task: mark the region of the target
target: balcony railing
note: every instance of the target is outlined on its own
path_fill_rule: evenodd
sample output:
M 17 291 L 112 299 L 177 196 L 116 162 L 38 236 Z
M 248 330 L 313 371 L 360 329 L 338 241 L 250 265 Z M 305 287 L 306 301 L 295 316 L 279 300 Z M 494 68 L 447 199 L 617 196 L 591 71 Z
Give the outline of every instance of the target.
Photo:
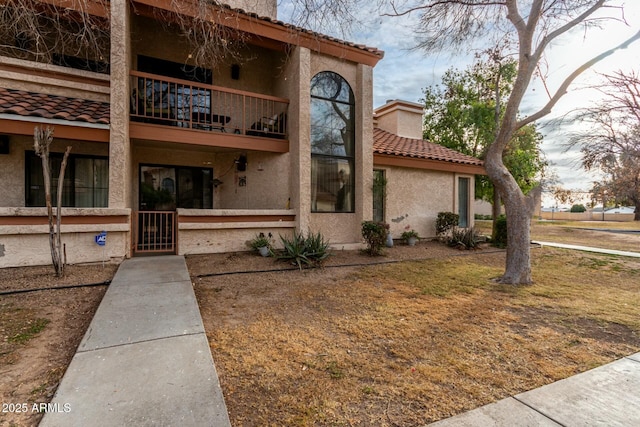
M 281 98 L 225 88 L 217 86 L 201 84 L 131 70 L 131 120 L 135 121 L 181 127 L 191 129 L 283 139 L 287 139 L 287 118 L 288 100 Z

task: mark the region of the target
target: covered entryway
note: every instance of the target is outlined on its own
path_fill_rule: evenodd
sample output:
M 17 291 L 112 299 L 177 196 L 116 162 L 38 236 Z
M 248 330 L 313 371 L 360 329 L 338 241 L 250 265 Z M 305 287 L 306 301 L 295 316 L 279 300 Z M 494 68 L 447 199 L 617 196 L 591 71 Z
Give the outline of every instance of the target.
M 213 204 L 213 168 L 147 164 L 139 164 L 139 209 L 136 214 L 134 239 L 134 255 L 153 254 L 177 254 L 177 208 L 192 209 L 211 209 Z

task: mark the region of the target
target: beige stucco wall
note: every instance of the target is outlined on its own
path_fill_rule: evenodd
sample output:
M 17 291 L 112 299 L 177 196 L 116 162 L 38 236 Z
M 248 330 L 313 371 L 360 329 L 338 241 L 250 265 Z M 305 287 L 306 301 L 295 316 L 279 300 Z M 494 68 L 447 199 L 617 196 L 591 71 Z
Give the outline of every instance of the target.
M 410 138 L 419 139 L 423 139 L 422 130 L 422 121 L 423 107 L 419 104 L 406 101 L 401 101 L 395 100 L 389 102 L 383 106 L 376 109 L 376 121 L 379 128 L 400 136 Z
M 390 223 L 390 230 L 394 238 L 398 239 L 407 226 L 417 231 L 421 238 L 430 238 L 435 237 L 435 223 L 438 212 L 449 211 L 454 212 L 456 208 L 455 203 L 455 174 L 445 172 L 395 167 L 375 167 L 384 171 L 387 181 L 385 207 L 385 222 Z
M 216 189 L 215 208 L 224 209 L 284 209 L 288 207 L 291 195 L 289 177 L 287 172 L 290 161 L 289 154 L 276 154 L 255 152 L 220 153 L 216 155 L 214 173 L 224 183 Z M 237 171 L 234 163 L 241 153 L 247 157 L 247 166 L 245 171 Z M 242 186 L 240 180 L 245 177 L 245 185 Z M 219 175 L 226 172 L 225 176 Z
M 274 19 L 277 19 L 277 0 L 225 0 L 224 4 L 227 4 L 233 8 L 239 8 L 245 11 L 257 14 L 257 15 L 267 17 Z
M 258 234 L 263 232 L 266 237 L 271 232 L 273 248 L 282 248 L 280 236 L 290 237 L 296 225 L 295 220 L 281 219 L 295 215 L 295 211 L 290 209 L 250 210 L 207 209 L 203 210 L 189 209 L 178 209 L 179 222 L 178 253 L 183 255 L 206 253 L 215 253 L 252 250 L 247 243 Z M 240 216 L 244 219 L 231 222 L 196 222 L 192 222 L 190 217 L 211 216 L 228 216 Z
M 107 243 L 104 250 L 94 242 L 94 237 L 103 230 L 97 229 L 87 232 L 63 232 L 61 238 L 62 243 L 66 246 L 67 264 L 74 264 L 96 262 L 119 262 L 125 257 L 128 244 L 128 233 L 120 231 L 107 231 Z M 44 265 L 52 264 L 47 232 L 38 234 L 0 234 L 0 268 L 9 267 Z
M 289 175 L 291 198 L 291 206 L 296 212 L 297 227 L 301 230 L 307 230 L 310 226 L 311 195 L 310 190 L 311 182 L 310 169 L 311 165 L 310 142 L 310 118 L 309 113 L 310 107 L 311 53 L 307 48 L 296 47 L 291 53 L 284 72 L 285 79 L 281 81 L 280 85 L 286 97 L 290 98 L 289 113 L 289 124 L 290 162 L 287 171 Z
M 62 217 L 88 217 L 95 216 L 100 217 L 103 222 L 105 218 L 114 217 L 114 223 L 100 224 L 62 224 L 61 229 L 62 233 L 61 238 L 66 250 L 67 262 L 71 264 L 103 261 L 107 262 L 120 261 L 128 254 L 129 240 L 128 230 L 129 224 L 127 219 L 130 214 L 129 210 L 124 210 L 101 208 L 62 208 Z M 15 218 L 26 217 L 23 225 L 0 225 L 0 268 L 22 266 L 51 264 L 51 258 L 49 242 L 46 208 L 0 208 L 0 217 L 10 217 Z M 94 238 L 102 231 L 107 231 L 107 242 L 104 249 L 96 244 Z M 31 217 L 39 217 L 46 223 L 32 225 L 28 224 Z M 126 222 L 122 222 L 122 217 L 126 217 Z
M 107 102 L 109 98 L 108 75 L 53 65 L 0 56 L 0 64 L 12 66 L 14 70 L 0 70 L 0 87 L 39 93 L 93 100 Z M 45 71 L 47 76 L 37 75 Z
M 0 207 L 21 207 L 25 206 L 25 151 L 33 151 L 33 138 L 25 136 L 12 135 L 10 138 L 10 155 L 0 155 L 0 197 Z M 54 139 L 50 151 L 53 153 L 64 153 L 66 146 L 72 146 L 71 154 L 81 154 L 103 156 L 108 156 L 108 144 L 56 139 L 54 127 Z M 54 187 L 51 191 L 55 191 Z

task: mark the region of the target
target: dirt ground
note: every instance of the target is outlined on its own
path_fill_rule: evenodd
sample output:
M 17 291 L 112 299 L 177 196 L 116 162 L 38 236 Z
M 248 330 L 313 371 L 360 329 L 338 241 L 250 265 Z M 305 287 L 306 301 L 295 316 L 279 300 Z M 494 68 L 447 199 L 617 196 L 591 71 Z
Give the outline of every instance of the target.
M 106 290 L 106 286 L 38 291 L 0 296 L 0 401 L 3 406 L 0 416 L 0 425 L 33 426 L 38 424 L 41 414 L 32 410 L 34 403 L 46 403 L 50 401 Z M 67 266 L 67 274 L 62 278 L 56 278 L 52 266 L 0 269 L 0 291 L 54 287 L 69 285 L 99 283 L 112 278 L 118 266 L 112 265 L 88 265 L 84 266 Z M 25 403 L 27 412 L 17 412 Z

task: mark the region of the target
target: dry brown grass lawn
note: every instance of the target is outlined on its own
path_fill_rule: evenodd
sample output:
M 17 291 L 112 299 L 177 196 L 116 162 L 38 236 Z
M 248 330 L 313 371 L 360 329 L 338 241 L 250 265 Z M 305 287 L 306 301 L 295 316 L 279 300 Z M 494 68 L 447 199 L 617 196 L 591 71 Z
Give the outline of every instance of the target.
M 196 291 L 233 426 L 330 425 L 359 426 L 419 426 L 566 377 L 640 350 L 640 263 L 625 259 L 546 248 L 534 250 L 534 286 L 516 288 L 496 285 L 490 280 L 502 272 L 505 254 L 480 251 L 473 254 L 366 267 L 333 268 L 321 270 L 215 276 L 195 280 Z

